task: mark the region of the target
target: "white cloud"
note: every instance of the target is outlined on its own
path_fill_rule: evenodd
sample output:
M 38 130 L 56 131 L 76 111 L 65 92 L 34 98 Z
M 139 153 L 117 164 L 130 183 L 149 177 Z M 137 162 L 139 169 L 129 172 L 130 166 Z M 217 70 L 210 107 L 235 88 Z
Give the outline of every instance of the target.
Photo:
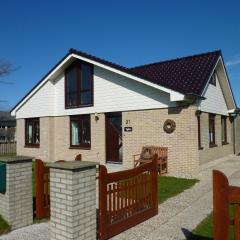
M 234 60 L 230 60 L 226 62 L 226 66 L 231 66 L 240 64 L 240 59 L 236 59 Z

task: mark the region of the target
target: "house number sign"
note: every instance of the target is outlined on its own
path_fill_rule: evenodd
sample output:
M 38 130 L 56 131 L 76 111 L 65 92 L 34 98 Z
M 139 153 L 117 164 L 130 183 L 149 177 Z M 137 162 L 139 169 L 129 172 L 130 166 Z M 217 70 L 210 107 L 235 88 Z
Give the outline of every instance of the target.
M 124 127 L 124 132 L 132 132 L 132 127 Z

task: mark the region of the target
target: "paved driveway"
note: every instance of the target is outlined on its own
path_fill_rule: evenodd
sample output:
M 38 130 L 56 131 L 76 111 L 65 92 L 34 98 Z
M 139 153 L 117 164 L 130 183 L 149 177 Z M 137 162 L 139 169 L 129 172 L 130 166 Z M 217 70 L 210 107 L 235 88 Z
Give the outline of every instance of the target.
M 201 181 L 192 188 L 187 190 L 173 198 L 168 200 L 159 206 L 159 214 L 147 221 L 115 237 L 114 240 L 121 240 L 125 239 L 138 240 L 144 239 L 161 240 L 169 240 L 174 239 L 178 240 L 185 239 L 189 234 L 212 210 L 212 169 L 218 169 L 225 173 L 230 178 L 230 184 L 239 185 L 240 187 L 240 157 L 233 156 L 225 158 L 219 159 L 203 166 L 200 172 L 196 178 Z
M 159 206 L 159 214 L 156 216 L 124 232 L 113 238 L 115 240 L 137 240 L 148 239 L 157 240 L 186 239 L 186 235 L 194 229 L 212 210 L 212 170 L 217 169 L 223 171 L 229 178 L 231 184 L 240 186 L 240 157 L 231 156 L 225 158 L 219 159 L 203 166 L 197 177 L 200 181 L 192 188 L 187 190 L 173 198 L 168 200 Z M 7 235 L 0 237 L 1 240 L 38 240 L 42 239 L 46 240 L 50 240 L 49 224 L 45 223 L 41 224 L 37 224 L 21 229 L 14 231 Z

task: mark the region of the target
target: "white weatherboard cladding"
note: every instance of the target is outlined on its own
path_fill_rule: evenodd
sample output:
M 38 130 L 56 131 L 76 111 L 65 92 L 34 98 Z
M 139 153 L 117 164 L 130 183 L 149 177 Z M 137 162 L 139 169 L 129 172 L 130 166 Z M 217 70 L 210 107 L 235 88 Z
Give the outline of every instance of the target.
M 69 109 L 65 109 L 65 93 L 64 74 L 62 74 L 53 81 L 47 83 L 28 101 L 17 111 L 16 117 L 19 118 L 33 117 L 52 116 L 57 116 L 81 114 L 122 111 L 135 110 L 160 108 L 164 108 L 172 106 L 175 106 L 173 102 L 170 102 L 170 94 L 164 92 L 144 84 L 140 83 L 104 69 L 94 66 L 94 106 L 90 107 L 86 107 Z M 50 87 L 47 91 L 46 87 Z
M 204 96 L 206 99 L 201 102 L 200 107 L 201 111 L 207 112 L 224 115 L 228 115 L 228 110 L 224 96 L 218 78 L 216 80 L 216 86 L 209 84 L 205 93 Z
M 54 85 L 49 81 L 42 86 L 40 90 L 35 93 L 16 113 L 16 117 L 17 119 L 22 118 L 43 117 L 41 116 L 51 116 L 53 115 L 54 107 Z

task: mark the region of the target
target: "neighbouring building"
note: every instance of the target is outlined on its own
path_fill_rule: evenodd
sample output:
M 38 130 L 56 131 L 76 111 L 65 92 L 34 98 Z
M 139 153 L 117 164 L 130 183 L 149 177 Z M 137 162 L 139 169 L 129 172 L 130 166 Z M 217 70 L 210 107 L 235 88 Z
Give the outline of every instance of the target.
M 124 67 L 76 50 L 71 49 L 67 55 L 52 69 L 41 80 L 10 112 L 17 118 L 17 153 L 21 155 L 30 155 L 45 161 L 72 160 L 78 154 L 82 154 L 82 160 L 97 161 L 108 166 L 115 164 L 116 169 L 133 168 L 133 155 L 141 152 L 141 148 L 146 145 L 168 146 L 168 170 L 171 175 L 179 175 L 192 176 L 198 171 L 201 164 L 231 154 L 240 152 L 240 139 L 236 132 L 239 127 L 238 111 L 224 64 L 221 52 L 217 51 L 129 68 Z
M 14 142 L 15 140 L 16 125 L 16 121 L 14 117 L 11 116 L 10 112 L 2 111 L 0 111 L 0 142 Z

